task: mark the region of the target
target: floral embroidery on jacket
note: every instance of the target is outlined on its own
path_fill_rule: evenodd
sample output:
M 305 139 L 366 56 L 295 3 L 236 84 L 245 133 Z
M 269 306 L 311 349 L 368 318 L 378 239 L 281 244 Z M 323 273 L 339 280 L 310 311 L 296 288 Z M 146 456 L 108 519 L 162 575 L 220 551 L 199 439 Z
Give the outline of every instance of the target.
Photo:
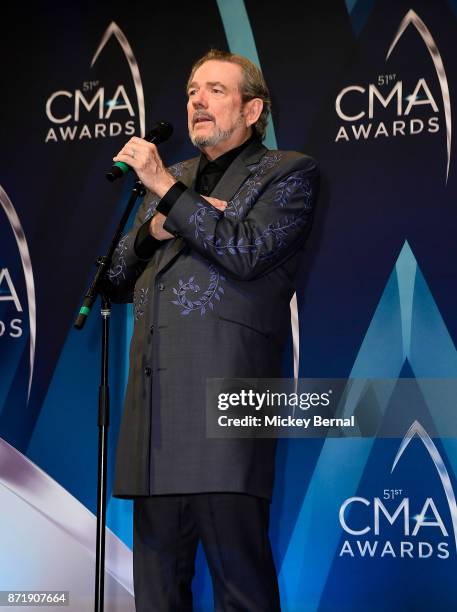
M 138 291 L 135 290 L 133 299 L 134 315 L 135 320 L 137 321 L 143 316 L 145 311 L 145 307 L 148 301 L 148 297 L 149 288 L 142 288 Z
M 288 215 L 270 224 L 250 242 L 246 242 L 243 237 L 235 241 L 235 236 L 224 242 L 221 238 L 207 234 L 204 221 L 206 215 L 219 218 L 223 215 L 240 219 L 245 211 L 241 202 L 240 192 L 231 200 L 223 213 L 214 208 L 205 206 L 202 202 L 196 202 L 197 210 L 189 217 L 189 224 L 194 224 L 195 238 L 202 241 L 204 248 L 211 248 L 220 256 L 227 254 L 232 255 L 237 255 L 249 253 L 259 253 L 259 260 L 268 260 L 273 258 L 281 248 L 285 246 L 287 237 L 292 230 L 303 226 L 306 222 L 311 205 L 312 190 L 310 181 L 306 177 L 306 171 L 298 171 L 289 175 L 279 183 L 273 200 L 283 209 L 294 194 L 303 195 L 304 207 L 295 214 Z M 244 202 L 247 211 L 251 206 L 258 196 L 260 183 L 253 177 L 246 182 L 247 190 Z M 281 158 L 276 155 L 274 160 L 270 159 L 271 163 Z
M 187 162 L 179 162 L 168 168 L 168 171 L 176 178 L 181 177 L 184 172 L 187 166 Z
M 307 175 L 306 171 L 300 170 L 288 176 L 282 181 L 278 185 L 274 200 L 282 207 L 286 206 L 287 203 L 293 194 L 297 192 L 304 196 L 305 208 L 311 208 L 310 199 L 312 194 L 311 183 L 306 177 Z
M 287 216 L 282 219 L 268 225 L 261 234 L 258 235 L 252 243 L 246 243 L 242 237 L 235 242 L 235 237 L 232 237 L 224 244 L 221 238 L 215 238 L 214 235 L 207 235 L 204 227 L 203 220 L 206 214 L 212 214 L 212 211 L 198 201 L 199 209 L 189 218 L 189 223 L 194 223 L 195 227 L 195 237 L 202 240 L 204 248 L 212 247 L 218 256 L 226 254 L 237 255 L 250 252 L 253 253 L 259 252 L 266 243 L 269 238 L 275 240 L 275 248 L 260 255 L 258 259 L 262 260 L 271 259 L 280 248 L 285 246 L 288 233 L 293 229 L 297 228 L 305 224 L 309 207 L 305 207 L 300 213 L 295 216 L 289 217 Z
M 130 246 L 128 238 L 128 235 L 124 235 L 119 242 L 115 250 L 113 259 L 116 263 L 110 267 L 107 274 L 110 281 L 115 285 L 119 285 L 121 279 L 125 280 L 125 273 L 127 266 L 125 254 L 128 250 Z
M 251 167 L 251 171 L 256 179 L 262 176 L 269 170 L 279 163 L 282 157 L 282 152 L 278 151 L 269 151 L 265 153 L 265 154 L 257 164 Z
M 194 282 L 194 275 L 185 282 L 180 279 L 178 283 L 178 287 L 173 287 L 173 292 L 178 298 L 171 303 L 181 308 L 181 315 L 189 315 L 192 311 L 199 310 L 201 316 L 205 315 L 207 308 L 214 310 L 214 300 L 220 301 L 221 297 L 224 293 L 224 289 L 221 285 L 221 282 L 226 280 L 216 269 L 213 265 L 208 264 L 209 276 L 209 283 L 205 290 L 201 293 L 202 289 Z M 196 294 L 200 293 L 197 299 L 193 300 L 188 297 L 190 292 Z
M 142 223 L 144 223 L 149 220 L 152 216 L 156 208 L 159 201 L 159 199 L 158 198 L 154 198 L 151 202 L 150 206 L 148 208 L 145 212 L 143 218 Z
M 265 154 L 258 164 L 250 167 L 252 175 L 246 181 L 228 204 L 225 214 L 234 216 L 232 212 L 235 212 L 238 219 L 244 211 L 239 202 L 240 193 L 245 190 L 246 194 L 245 197 L 246 213 L 258 197 L 262 183 L 260 179 L 265 173 L 279 163 L 282 157 L 282 153 L 277 151 L 272 151 Z

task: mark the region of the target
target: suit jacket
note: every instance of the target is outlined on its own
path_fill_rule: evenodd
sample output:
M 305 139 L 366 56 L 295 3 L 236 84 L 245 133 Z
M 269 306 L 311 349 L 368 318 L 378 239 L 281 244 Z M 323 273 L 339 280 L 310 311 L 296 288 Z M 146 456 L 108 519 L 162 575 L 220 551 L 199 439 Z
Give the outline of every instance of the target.
M 117 452 L 114 494 L 123 497 L 142 495 L 212 492 L 243 492 L 270 499 L 273 485 L 275 441 L 270 439 L 211 439 L 206 436 L 205 425 L 206 380 L 210 378 L 268 378 L 281 376 L 281 359 L 290 324 L 290 300 L 294 292 L 294 279 L 311 222 L 318 183 L 318 172 L 314 160 L 299 153 L 270 150 L 254 140 L 231 164 L 211 195 L 229 202 L 222 214 L 192 189 L 200 158 L 176 164 L 169 170 L 190 188 L 180 196 L 170 211 L 163 227 L 177 237 L 162 243 L 149 260 L 140 259 L 133 249 L 139 227 L 153 215 L 158 199 L 149 193 L 140 207 L 132 229 L 119 243 L 109 275 L 111 297 L 116 301 L 133 301 L 135 324 L 130 351 L 130 371 Z

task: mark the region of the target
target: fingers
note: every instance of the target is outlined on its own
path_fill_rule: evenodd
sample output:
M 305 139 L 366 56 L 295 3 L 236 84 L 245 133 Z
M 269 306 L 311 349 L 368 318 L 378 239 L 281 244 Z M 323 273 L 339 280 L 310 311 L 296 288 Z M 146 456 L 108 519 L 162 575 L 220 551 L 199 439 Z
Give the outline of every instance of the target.
M 145 187 L 156 194 L 161 199 L 176 181 L 176 180 L 166 169 L 155 145 L 137 137 L 132 137 L 112 160 L 116 162 L 123 162 L 133 169 Z
M 165 240 L 171 239 L 175 237 L 164 229 L 163 225 L 166 219 L 166 217 L 160 213 L 156 212 L 152 218 L 150 224 L 149 231 L 150 235 L 160 241 Z
M 148 163 L 155 161 L 158 165 L 160 159 L 155 145 L 137 137 L 132 137 L 124 146 L 121 150 L 113 159 L 113 161 L 121 161 L 128 164 L 132 167 L 136 169 L 143 167 Z
M 141 138 L 134 136 L 124 145 L 124 148 L 133 148 L 137 150 L 144 150 L 157 151 L 156 145 Z
M 221 211 L 224 211 L 227 207 L 227 202 L 210 196 L 201 196 L 206 200 L 215 208 Z
M 113 157 L 113 161 L 116 162 L 123 162 L 136 169 L 138 164 L 138 160 L 137 159 L 135 163 L 135 152 L 127 152 L 127 151 L 123 149 L 117 155 Z
M 134 136 L 128 141 L 128 144 L 132 144 L 134 145 L 136 144 L 141 146 L 142 145 L 151 146 L 155 148 L 156 148 L 154 144 L 149 142 L 144 139 Z

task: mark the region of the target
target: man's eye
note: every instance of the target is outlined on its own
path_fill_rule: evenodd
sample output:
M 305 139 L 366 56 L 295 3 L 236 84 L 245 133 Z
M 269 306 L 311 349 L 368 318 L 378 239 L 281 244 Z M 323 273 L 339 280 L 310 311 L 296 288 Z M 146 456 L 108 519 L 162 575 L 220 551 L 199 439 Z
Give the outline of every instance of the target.
M 196 92 L 197 91 L 193 89 L 188 91 L 188 95 L 189 97 L 193 96 Z
M 222 93 L 222 90 L 218 88 L 213 88 L 212 91 L 214 93 Z

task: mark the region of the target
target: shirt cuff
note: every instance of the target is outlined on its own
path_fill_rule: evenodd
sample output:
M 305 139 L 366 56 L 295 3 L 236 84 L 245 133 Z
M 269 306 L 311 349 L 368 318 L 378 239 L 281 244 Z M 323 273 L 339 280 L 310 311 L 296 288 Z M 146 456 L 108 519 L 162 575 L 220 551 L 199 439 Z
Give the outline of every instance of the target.
M 167 216 L 177 200 L 187 188 L 181 181 L 177 181 L 167 192 L 160 201 L 157 206 L 156 210 L 166 216 Z
M 146 260 L 152 257 L 156 249 L 160 246 L 161 242 L 152 236 L 149 232 L 149 230 L 151 219 L 148 219 L 140 228 L 137 234 L 134 244 L 134 251 L 136 256 L 140 259 Z

